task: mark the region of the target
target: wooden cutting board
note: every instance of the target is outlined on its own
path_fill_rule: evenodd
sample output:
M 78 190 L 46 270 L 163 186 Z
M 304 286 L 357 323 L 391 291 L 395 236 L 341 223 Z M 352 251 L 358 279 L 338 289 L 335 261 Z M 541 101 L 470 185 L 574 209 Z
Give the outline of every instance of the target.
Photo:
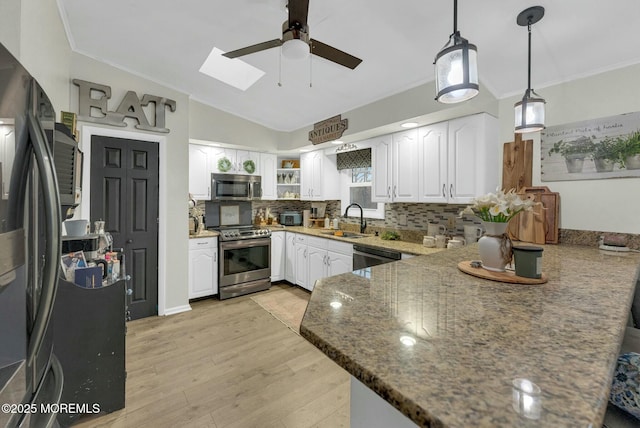
M 547 275 L 543 273 L 540 279 L 516 276 L 514 271 L 496 272 L 487 270 L 481 267 L 477 268 L 472 267 L 470 261 L 462 261 L 458 263 L 458 269 L 467 274 L 481 278 L 501 282 L 519 284 L 542 284 L 548 281 Z
M 513 189 L 518 191 L 524 187 L 528 187 L 532 186 L 532 170 L 533 148 L 533 140 L 522 140 L 522 134 L 515 134 L 515 141 L 511 142 L 505 143 L 503 147 L 503 161 L 502 188 L 506 191 Z
M 540 186 L 536 187 L 525 187 L 520 191 L 521 197 L 531 199 L 538 203 L 531 212 L 522 212 L 511 220 L 509 224 L 508 232 L 511 239 L 539 244 L 552 243 L 557 244 L 559 239 L 558 225 L 559 215 L 559 193 L 555 192 L 551 192 L 549 188 L 545 186 Z

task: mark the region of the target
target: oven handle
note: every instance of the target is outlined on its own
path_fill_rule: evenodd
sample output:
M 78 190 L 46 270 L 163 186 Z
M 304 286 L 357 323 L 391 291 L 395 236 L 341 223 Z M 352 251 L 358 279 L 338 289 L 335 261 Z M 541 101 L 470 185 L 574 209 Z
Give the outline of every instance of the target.
M 229 249 L 250 248 L 268 245 L 269 247 L 271 243 L 271 238 L 261 238 L 257 239 L 249 239 L 233 241 L 220 241 L 220 249 L 223 250 Z

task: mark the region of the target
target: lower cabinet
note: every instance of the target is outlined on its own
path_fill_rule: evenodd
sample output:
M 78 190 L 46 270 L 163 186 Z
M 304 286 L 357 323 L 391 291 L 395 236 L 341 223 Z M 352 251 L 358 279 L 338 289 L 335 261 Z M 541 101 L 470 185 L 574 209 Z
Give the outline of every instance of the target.
M 285 280 L 293 284 L 296 284 L 296 248 L 295 246 L 296 234 L 292 232 L 286 232 L 286 245 L 284 257 L 285 258 L 284 265 L 285 263 L 284 270 Z
M 211 237 L 209 238 L 194 238 L 189 240 L 189 276 L 188 280 L 189 286 L 189 299 L 203 297 L 218 294 L 218 262 L 217 258 L 218 252 L 217 237 Z
M 308 260 L 307 236 L 300 234 L 296 234 L 294 242 L 295 246 L 295 270 L 296 274 L 295 283 L 306 289 L 311 290 L 308 284 L 308 273 L 309 269 Z
M 285 267 L 286 231 L 271 231 L 271 281 L 273 282 L 285 279 Z
M 296 252 L 303 255 L 296 258 L 297 268 L 297 284 L 311 291 L 314 287 L 316 281 L 323 278 L 352 271 L 352 258 L 353 248 L 352 244 L 333 240 L 309 236 L 304 239 L 305 242 L 300 242 L 296 239 Z M 302 262 L 305 266 L 299 266 Z M 303 251 L 300 247 L 304 247 Z

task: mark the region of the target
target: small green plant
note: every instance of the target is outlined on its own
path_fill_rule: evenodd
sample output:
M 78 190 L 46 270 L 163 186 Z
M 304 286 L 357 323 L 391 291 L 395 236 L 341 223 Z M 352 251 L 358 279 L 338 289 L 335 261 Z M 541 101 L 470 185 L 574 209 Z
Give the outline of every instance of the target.
M 629 158 L 633 157 L 640 154 L 640 130 L 630 133 L 626 138 L 622 137 L 618 137 L 616 144 L 617 158 L 617 162 L 622 166 L 620 167 L 625 168 Z
M 572 157 L 573 158 L 584 158 L 594 151 L 594 144 L 590 137 L 583 136 L 571 141 L 558 140 L 548 152 L 550 157 L 553 153 L 557 153 L 566 158 Z
M 598 159 L 605 159 L 615 161 L 619 158 L 618 149 L 618 142 L 619 138 L 605 137 L 598 143 L 593 144 L 593 148 L 591 152 L 591 156 L 593 160 Z

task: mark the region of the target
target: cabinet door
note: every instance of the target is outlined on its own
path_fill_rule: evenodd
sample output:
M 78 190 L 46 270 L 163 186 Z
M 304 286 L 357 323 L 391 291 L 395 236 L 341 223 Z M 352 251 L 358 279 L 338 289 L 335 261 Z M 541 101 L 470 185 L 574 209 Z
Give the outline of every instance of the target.
M 251 151 L 246 151 L 238 150 L 236 153 L 236 172 L 240 174 L 255 175 L 259 175 L 260 153 Z
M 210 194 L 211 178 L 210 179 L 211 152 L 210 147 L 201 145 L 189 144 L 189 191 L 196 200 L 210 200 L 211 196 Z
M 392 158 L 393 154 L 392 147 L 391 135 L 385 135 L 375 139 L 372 148 L 372 200 L 374 202 L 390 202 L 392 193 Z
M 260 167 L 259 173 L 262 178 L 261 182 L 262 188 L 262 194 L 261 198 L 265 200 L 273 200 L 277 199 L 277 157 L 275 154 L 261 153 L 259 165 Z
M 201 249 L 191 249 L 189 252 L 189 299 L 212 295 L 217 293 L 217 249 L 211 248 L 203 248 Z
M 316 280 L 321 279 L 327 276 L 327 264 L 326 260 L 327 256 L 327 251 L 323 249 L 319 249 L 314 247 L 308 246 L 308 254 L 307 258 L 308 268 L 308 279 L 306 288 L 311 291 L 314 287 Z
M 353 270 L 353 261 L 352 255 L 348 255 L 332 252 L 330 250 L 327 254 L 327 261 L 328 267 L 327 272 L 327 276 L 331 276 L 354 271 Z
M 307 249 L 307 245 L 296 242 L 295 249 L 296 257 L 295 261 L 296 275 L 296 284 L 308 289 L 308 278 Z
M 211 147 L 211 164 L 210 166 L 211 172 L 218 173 L 235 173 L 234 167 L 235 159 L 235 150 L 231 150 L 218 147 Z
M 296 236 L 295 233 L 290 232 L 286 232 L 285 270 L 285 280 L 293 284 L 296 284 L 296 247 L 295 240 Z
M 411 130 L 400 132 L 392 135 L 393 147 L 393 178 L 392 197 L 394 202 L 418 202 L 418 196 L 419 159 L 418 142 L 418 129 L 411 129 Z
M 449 198 L 448 195 L 448 158 L 448 146 L 447 142 L 448 134 L 448 124 L 446 122 L 418 128 L 418 137 L 420 153 L 420 161 L 419 186 L 420 202 L 447 202 Z
M 278 281 L 283 280 L 285 276 L 284 272 L 285 262 L 285 251 L 286 247 L 285 238 L 285 231 L 273 231 L 271 235 L 271 281 Z
M 481 167 L 484 153 L 483 147 L 484 139 L 483 115 L 474 115 L 449 121 L 448 144 L 448 186 L 447 193 L 450 203 L 468 203 L 478 194 L 477 185 L 478 171 Z
M 301 200 L 311 200 L 311 191 L 313 183 L 313 170 L 312 166 L 313 162 L 312 152 L 307 153 L 302 153 L 300 159 L 300 182 L 301 186 L 300 197 Z

